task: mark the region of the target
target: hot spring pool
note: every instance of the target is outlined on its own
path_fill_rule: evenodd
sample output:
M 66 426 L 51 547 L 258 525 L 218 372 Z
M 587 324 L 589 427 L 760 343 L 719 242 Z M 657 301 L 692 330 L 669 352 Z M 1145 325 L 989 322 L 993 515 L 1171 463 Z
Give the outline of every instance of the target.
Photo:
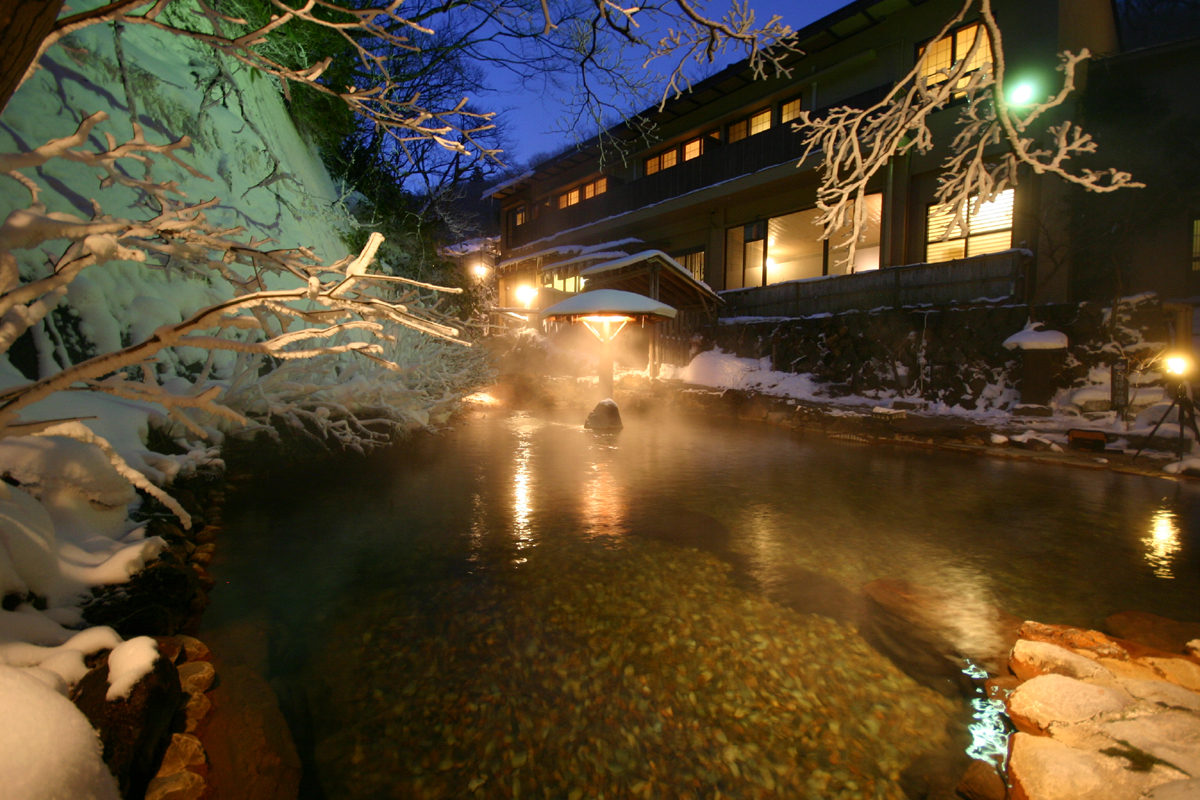
M 303 797 L 451 798 L 792 797 L 900 798 L 899 773 L 920 754 L 964 747 L 971 708 L 917 684 L 868 645 L 858 631 L 858 587 L 880 577 L 905 579 L 1028 619 L 1095 627 L 1114 611 L 1138 610 L 1192 620 L 1200 567 L 1199 488 L 1190 483 L 935 452 L 851 444 L 744 423 L 631 418 L 617 435 L 585 431 L 576 419 L 555 420 L 520 412 L 476 415 L 452 431 L 372 456 L 241 479 L 227 507 L 207 628 L 257 628 L 269 637 L 266 671 L 277 689 L 306 766 Z

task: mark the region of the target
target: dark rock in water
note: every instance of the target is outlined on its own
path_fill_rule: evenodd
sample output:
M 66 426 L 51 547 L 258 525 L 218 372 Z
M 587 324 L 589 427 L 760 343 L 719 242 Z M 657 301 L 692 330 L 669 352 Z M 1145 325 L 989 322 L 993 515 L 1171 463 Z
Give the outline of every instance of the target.
M 619 410 L 617 405 L 612 399 L 606 399 L 599 402 L 589 415 L 584 424 L 585 428 L 596 430 L 617 430 L 623 428 Z
M 834 579 L 817 572 L 799 567 L 770 570 L 764 580 L 767 595 L 773 600 L 802 613 L 816 614 L 840 621 L 859 625 L 865 613 L 865 603 L 861 596 L 847 589 Z
M 179 562 L 165 551 L 157 561 L 150 564 L 125 584 L 98 587 L 92 591 L 94 595 L 83 608 L 84 617 L 90 625 L 109 625 L 126 639 L 142 635 L 159 636 L 174 635 L 191 615 L 193 602 L 200 595 L 200 577 L 194 569 Z
M 217 797 L 244 800 L 283 800 L 298 797 L 301 780 L 301 764 L 287 724 L 279 708 L 275 693 L 267 682 L 253 670 L 243 665 L 229 667 L 221 665 L 221 684 L 212 691 L 214 710 L 200 736 L 211 766 L 209 780 Z
M 1189 640 L 1200 639 L 1200 622 L 1180 622 L 1146 612 L 1129 611 L 1111 615 L 1105 619 L 1103 628 L 1106 632 L 1114 636 L 1171 653 L 1187 653 L 1186 645 Z
M 900 784 L 908 800 L 962 800 L 956 790 L 960 780 L 968 767 L 969 758 L 961 751 L 949 751 L 928 754 L 920 756 L 901 772 Z
M 117 780 L 122 797 L 142 797 L 147 785 L 158 770 L 164 753 L 171 740 L 171 723 L 184 698 L 176 668 L 166 658 L 155 659 L 152 671 L 135 684 L 127 698 L 109 701 L 105 698 L 109 687 L 107 660 L 82 678 L 73 693 L 73 700 L 99 734 L 102 743 L 104 760 Z
M 869 642 L 915 680 L 948 696 L 956 696 L 960 690 L 971 688 L 971 683 L 962 672 L 967 658 L 993 675 L 1006 673 L 1008 654 L 1016 640 L 1021 621 L 983 602 L 900 580 L 877 580 L 864 585 L 863 592 L 867 600 L 867 611 L 863 632 Z
M 973 759 L 956 787 L 958 794 L 968 800 L 1004 800 L 1007 796 L 1007 790 L 1003 779 L 993 764 Z

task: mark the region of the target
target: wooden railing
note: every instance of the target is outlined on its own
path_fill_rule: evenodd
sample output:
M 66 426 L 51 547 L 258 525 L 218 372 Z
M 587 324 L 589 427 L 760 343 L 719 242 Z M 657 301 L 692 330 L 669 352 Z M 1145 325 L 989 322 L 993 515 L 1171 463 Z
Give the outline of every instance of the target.
M 975 257 L 934 264 L 920 264 L 889 268 L 847 275 L 783 283 L 758 288 L 731 290 L 719 293 L 726 304 L 720 313 L 720 317 L 757 316 L 803 317 L 821 313 L 838 313 L 853 310 L 865 311 L 882 307 L 900 308 L 904 306 L 931 305 L 987 299 L 1012 298 L 1023 303 L 1026 291 L 1027 251 L 1009 250 Z
M 803 137 L 793 132 L 790 125 L 780 125 L 735 143 L 716 146 L 699 157 L 649 176 L 624 184 L 610 177 L 607 192 L 564 209 L 551 208 L 536 219 L 531 219 L 524 224 L 510 229 L 507 250 L 596 221 L 642 208 L 744 175 L 794 160 L 798 161 L 803 151 Z

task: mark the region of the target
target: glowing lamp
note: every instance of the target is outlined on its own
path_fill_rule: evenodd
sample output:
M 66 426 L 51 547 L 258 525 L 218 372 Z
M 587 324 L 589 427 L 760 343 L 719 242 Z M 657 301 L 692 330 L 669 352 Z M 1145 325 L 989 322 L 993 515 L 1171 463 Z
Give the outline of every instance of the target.
M 1011 91 L 1010 98 L 1010 104 L 1017 106 L 1023 106 L 1028 105 L 1033 102 L 1035 90 L 1032 83 L 1025 82 L 1019 84 Z
M 533 302 L 537 298 L 538 291 L 535 287 L 528 285 L 523 285 L 516 288 L 515 294 L 518 301 L 526 308 L 530 308 Z
M 603 342 L 609 342 L 630 322 L 634 321 L 634 317 L 614 314 L 595 314 L 575 318 L 582 323 Z
M 1191 371 L 1191 361 L 1187 356 L 1181 355 L 1173 355 L 1166 358 L 1165 363 L 1168 373 L 1176 377 L 1181 377 L 1187 374 Z
M 611 341 L 628 323 L 637 322 L 643 325 L 674 318 L 677 310 L 653 298 L 631 292 L 608 289 L 599 289 L 576 294 L 542 311 L 542 318 L 549 321 L 581 322 L 603 343 L 599 375 L 602 392 L 605 398 L 612 398 L 613 387 Z
M 480 262 L 473 267 L 473 273 L 477 278 L 482 279 L 488 275 L 488 267 Z

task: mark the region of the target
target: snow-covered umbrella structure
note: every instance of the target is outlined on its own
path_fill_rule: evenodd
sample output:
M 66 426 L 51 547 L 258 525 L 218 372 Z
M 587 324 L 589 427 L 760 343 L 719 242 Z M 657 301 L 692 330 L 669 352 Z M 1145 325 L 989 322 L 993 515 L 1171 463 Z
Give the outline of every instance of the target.
M 643 295 L 625 291 L 608 289 L 598 289 L 577 294 L 543 310 L 540 317 L 546 321 L 581 322 L 602 341 L 602 352 L 599 370 L 600 386 L 604 397 L 611 398 L 613 393 L 613 378 L 611 341 L 627 324 L 634 322 L 643 325 L 674 318 L 677 312 L 675 308 Z

